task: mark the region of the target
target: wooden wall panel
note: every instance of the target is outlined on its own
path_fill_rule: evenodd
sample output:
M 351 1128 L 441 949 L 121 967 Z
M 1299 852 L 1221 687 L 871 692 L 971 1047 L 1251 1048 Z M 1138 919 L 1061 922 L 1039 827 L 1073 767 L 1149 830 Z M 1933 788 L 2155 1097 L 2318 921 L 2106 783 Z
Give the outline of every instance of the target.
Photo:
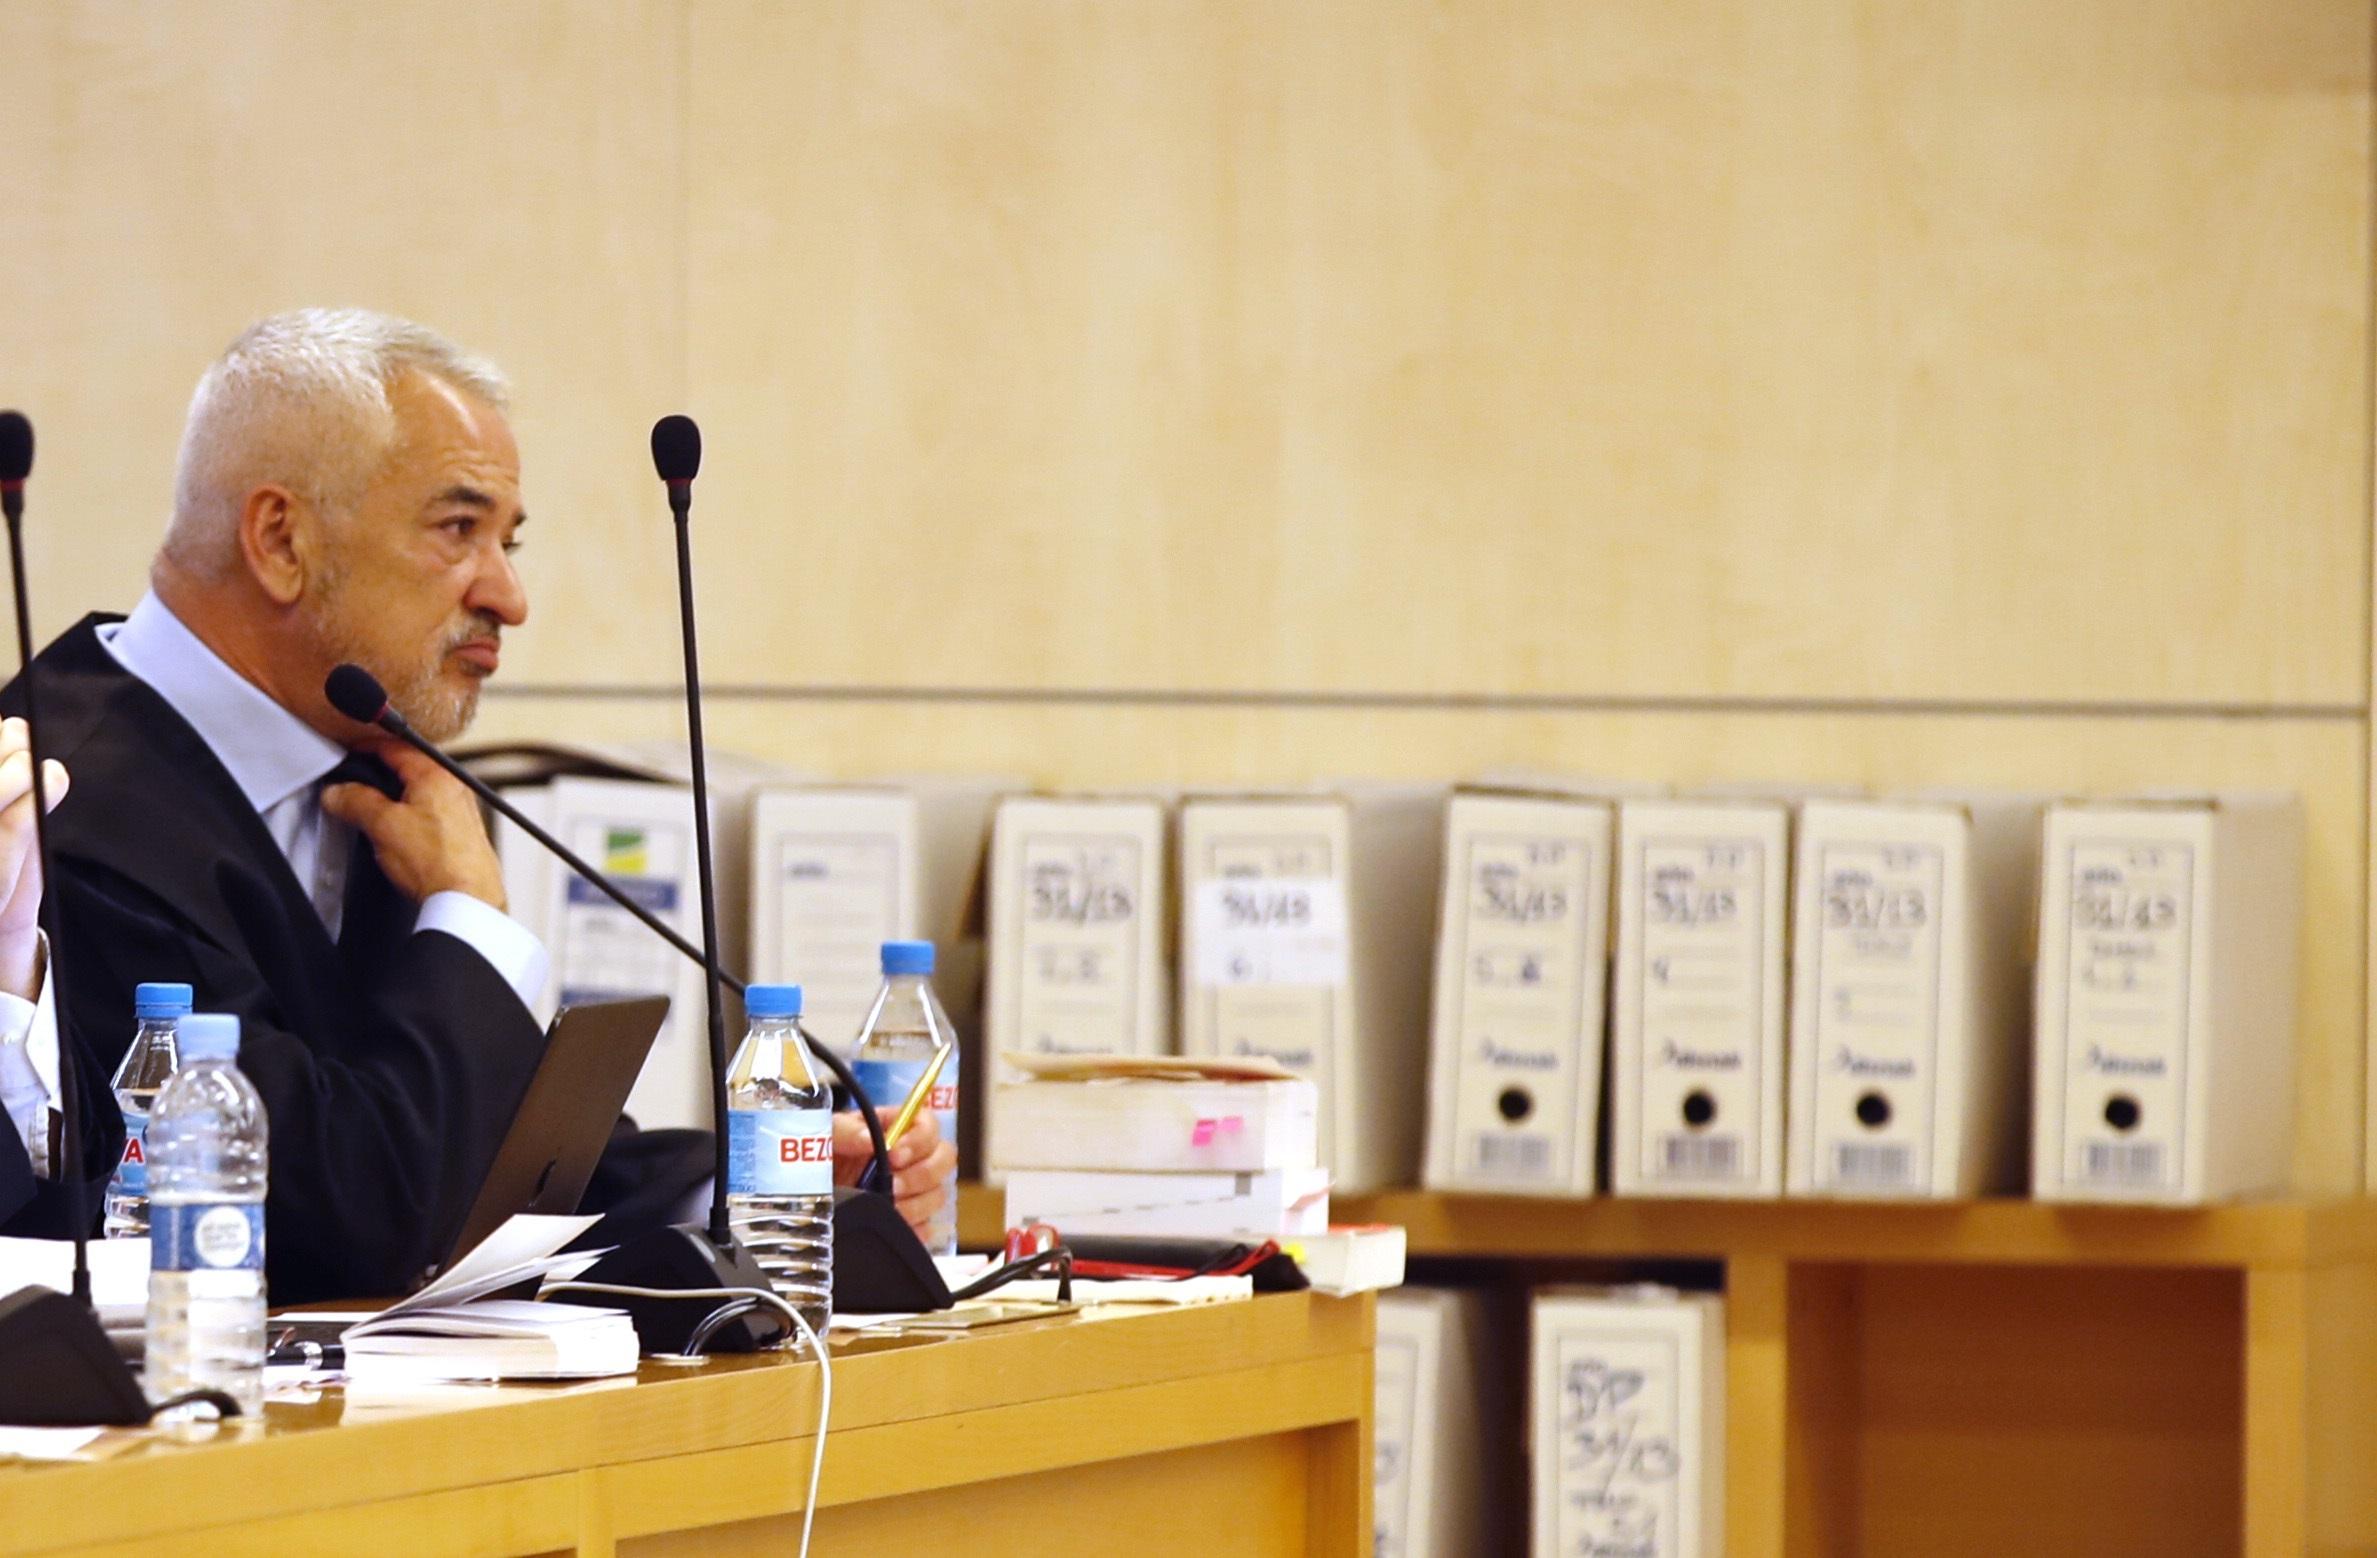
M 531 517 L 526 557 L 547 600 L 580 595 L 657 622 L 674 609 L 669 582 L 589 543 L 585 519 L 611 508 L 647 517 L 656 490 L 645 441 L 650 422 L 683 396 L 679 211 L 681 8 L 664 0 L 485 5 L 473 0 L 410 0 L 404 5 L 248 0 L 225 4 L 48 0 L 0 7 L 0 88 L 16 150 L 0 166 L 7 302 L 0 309 L 0 400 L 33 416 L 40 446 L 28 539 L 44 633 L 92 607 L 132 604 L 168 514 L 181 415 L 200 372 L 245 324 L 278 308 L 357 303 L 421 318 L 498 361 L 514 376 Z M 531 635 L 508 673 L 549 679 L 570 674 L 574 647 L 560 634 Z
M 2360 1181 L 2368 923 L 2370 15 L 2352 0 L 2090 0 L 1432 4 L 892 0 L 333 3 L 66 0 L 0 9 L 0 86 L 24 150 L 4 167 L 0 399 L 33 412 L 43 441 L 31 544 L 42 627 L 132 599 L 163 519 L 180 412 L 199 367 L 248 319 L 297 302 L 360 301 L 421 316 L 503 361 L 519 382 L 537 621 L 506 661 L 505 686 L 674 685 L 667 528 L 642 447 L 651 417 L 687 405 L 711 434 L 698 519 L 712 676 L 753 688 L 961 686 L 973 703 L 722 703 L 717 738 L 845 773 L 897 765 L 1007 769 L 1070 784 L 1464 771 L 1506 760 L 1675 779 L 1753 775 L 2095 787 L 2253 781 L 2301 789 L 2313 816 L 2300 1182 L 2317 1189 Z M 1317 691 L 1323 701 L 1030 704 L 1007 696 L 1044 688 Z M 666 707 L 509 699 L 488 726 L 644 725 Z M 1362 689 L 1583 698 L 1560 711 L 1327 703 Z M 2117 710 L 2101 719 L 2025 712 L 2073 701 Z M 2200 719 L 2139 718 L 2127 704 L 2177 704 Z
M 758 684 L 1315 689 L 2358 704 L 2365 689 L 2369 16 L 2351 0 L 1933 3 L 1373 5 L 1366 0 L 1139 5 L 943 0 L 691 0 L 688 354 L 714 457 L 703 500 L 742 548 L 718 589 L 721 675 Z M 649 681 L 658 625 L 587 645 L 585 678 Z
M 1952 782 L 2084 795 L 2150 787 L 2259 786 L 2300 790 L 2307 806 L 2308 848 L 2295 1181 L 2303 1190 L 2357 1190 L 2362 1176 L 2365 797 L 2359 768 L 2362 733 L 2356 720 L 2124 719 L 1934 715 L 1665 714 L 1018 702 L 847 702 L 728 698 L 707 707 L 710 741 L 834 777 L 942 770 L 1013 775 L 1038 784 L 1085 786 L 1275 783 L 1358 777 L 1459 778 L 1502 765 L 1543 766 L 1608 777 L 1694 783 L 1737 779 L 1842 781 L 1881 789 Z M 488 700 L 474 739 L 573 731 L 606 738 L 682 738 L 682 712 L 664 700 L 555 699 L 506 695 Z

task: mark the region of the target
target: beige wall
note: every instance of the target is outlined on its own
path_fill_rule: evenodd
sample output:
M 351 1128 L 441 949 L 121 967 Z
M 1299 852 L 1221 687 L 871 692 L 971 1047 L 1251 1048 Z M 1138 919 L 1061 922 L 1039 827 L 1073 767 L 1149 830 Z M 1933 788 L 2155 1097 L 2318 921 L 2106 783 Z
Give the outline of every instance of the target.
M 992 768 L 1054 783 L 1460 773 L 1516 761 L 1630 776 L 2006 782 L 2060 789 L 2257 783 L 2302 791 L 2312 819 L 2299 1182 L 2326 1191 L 2364 1182 L 2370 788 L 2370 7 L 2333 0 L 1436 4 L 657 0 L 654 4 L 38 4 L 0 8 L 0 94 L 25 152 L 0 167 L 11 303 L 0 311 L 0 387 L 42 430 L 34 557 L 44 620 L 130 600 L 162 512 L 179 409 L 198 368 L 250 316 L 298 301 L 356 301 L 418 314 L 500 358 L 520 380 L 536 606 L 485 732 L 676 730 L 668 537 L 642 440 L 657 413 L 691 409 L 709 436 L 698 521 L 715 739 L 829 771 Z

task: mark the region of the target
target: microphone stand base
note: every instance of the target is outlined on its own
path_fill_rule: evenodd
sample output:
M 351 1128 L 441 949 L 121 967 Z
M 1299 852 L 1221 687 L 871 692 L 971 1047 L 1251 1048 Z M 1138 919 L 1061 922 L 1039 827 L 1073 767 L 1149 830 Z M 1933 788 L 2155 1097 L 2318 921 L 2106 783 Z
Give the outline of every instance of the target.
M 91 1310 L 67 1295 L 34 1285 L 0 1297 L 0 1425 L 36 1427 L 144 1425 L 152 1416 L 150 1402 Z
M 887 1194 L 837 1186 L 833 1214 L 833 1312 L 859 1314 L 917 1313 L 951 1308 L 953 1297 L 926 1250 Z
M 772 1291 L 770 1281 L 746 1249 L 730 1237 L 724 1245 L 713 1244 L 705 1224 L 683 1224 L 658 1229 L 628 1242 L 597 1261 L 572 1281 L 688 1293 L 706 1289 L 739 1288 Z M 631 1316 L 644 1354 L 679 1354 L 705 1319 L 731 1299 L 684 1296 L 651 1298 L 587 1291 L 566 1291 L 554 1294 L 553 1301 L 622 1309 Z M 791 1324 L 773 1307 L 761 1306 L 718 1327 L 705 1342 L 705 1352 L 749 1352 L 775 1343 L 794 1333 Z

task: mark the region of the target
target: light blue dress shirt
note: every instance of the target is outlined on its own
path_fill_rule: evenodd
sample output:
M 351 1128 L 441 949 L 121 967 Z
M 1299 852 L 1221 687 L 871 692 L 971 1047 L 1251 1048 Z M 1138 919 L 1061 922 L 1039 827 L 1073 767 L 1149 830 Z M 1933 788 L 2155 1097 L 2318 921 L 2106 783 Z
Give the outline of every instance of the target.
M 347 750 L 317 732 L 231 668 L 150 592 L 123 623 L 99 629 L 101 640 L 120 664 L 155 690 L 205 741 L 253 805 L 334 941 L 339 934 L 353 830 L 321 809 L 317 787 L 345 756 Z M 0 993 L 0 1104 L 25 1142 L 38 1172 L 47 1175 L 49 1106 L 58 1093 L 56 1024 L 46 975 L 37 1002 Z M 462 941 L 485 958 L 531 1009 L 549 977 L 549 953 L 531 932 L 497 908 L 459 891 L 432 894 L 419 909 L 414 932 L 441 931 Z

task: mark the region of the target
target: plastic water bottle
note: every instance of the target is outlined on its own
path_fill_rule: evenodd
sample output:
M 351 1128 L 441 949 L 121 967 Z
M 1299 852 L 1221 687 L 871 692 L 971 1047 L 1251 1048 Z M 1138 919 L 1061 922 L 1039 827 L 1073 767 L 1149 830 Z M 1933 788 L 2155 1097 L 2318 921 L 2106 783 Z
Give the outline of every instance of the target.
M 143 982 L 135 987 L 137 1033 L 110 1083 L 124 1119 L 126 1138 L 122 1155 L 105 1193 L 103 1232 L 109 1238 L 149 1236 L 149 1220 L 145 1133 L 154 1099 L 177 1066 L 176 1031 L 179 1019 L 191 1012 L 193 991 L 188 984 Z
M 881 947 L 884 981 L 860 1029 L 852 1070 L 877 1108 L 897 1111 L 944 1042 L 950 1051 L 926 1105 L 934 1111 L 944 1140 L 957 1144 L 959 1066 L 956 1031 L 931 985 L 936 950 L 930 941 L 892 941 Z M 956 1173 L 954 1165 L 946 1179 L 944 1203 L 921 1234 L 931 1254 L 956 1253 Z
M 239 1019 L 233 1015 L 194 1013 L 179 1020 L 181 1063 L 156 1100 L 147 1133 L 151 1212 L 151 1267 L 146 1324 L 147 1389 L 158 1400 L 200 1387 L 223 1390 L 252 1415 L 261 1409 L 265 1345 L 264 1209 L 268 1162 L 267 1123 L 260 1097 L 234 1064 L 240 1040 Z
M 728 1071 L 729 1142 L 728 1185 L 729 1215 L 737 1237 L 767 1275 L 775 1292 L 802 1314 L 819 1337 L 824 1334 L 831 1311 L 833 1174 L 831 1091 L 814 1070 L 801 1025 L 802 989 L 797 985 L 751 985 L 744 996 L 749 1027 Z

